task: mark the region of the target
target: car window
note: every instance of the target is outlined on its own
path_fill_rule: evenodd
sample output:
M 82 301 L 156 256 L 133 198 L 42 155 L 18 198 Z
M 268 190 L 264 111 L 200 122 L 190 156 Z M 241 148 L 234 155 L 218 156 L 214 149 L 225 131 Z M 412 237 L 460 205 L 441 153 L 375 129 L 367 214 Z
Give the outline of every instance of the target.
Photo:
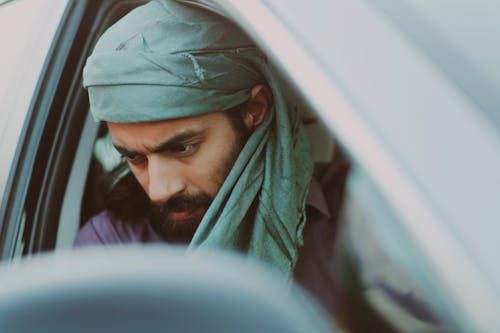
M 56 250 L 72 247 L 77 233 L 82 223 L 102 209 L 106 192 L 104 188 L 100 187 L 102 179 L 116 165 L 116 161 L 120 160 L 120 155 L 114 148 L 106 134 L 106 127 L 94 120 L 88 108 L 88 96 L 84 91 L 79 80 L 78 87 L 82 91 L 84 102 L 79 107 L 85 110 L 77 110 L 84 115 L 81 119 L 82 131 L 79 137 L 77 146 L 72 149 L 76 152 L 74 158 L 70 163 L 70 169 L 67 182 L 61 202 L 61 207 L 58 220 L 53 222 L 58 226 L 54 246 Z M 84 17 L 85 24 L 93 24 L 92 35 L 85 36 L 86 42 L 93 45 L 101 33 L 109 26 L 135 7 L 143 4 L 146 0 L 128 0 L 126 1 L 108 1 L 90 8 L 95 12 L 91 15 Z M 85 50 L 87 54 L 81 55 L 85 60 L 91 50 L 90 46 Z
M 78 184 L 82 182 L 81 173 L 85 174 L 85 166 L 90 160 L 93 136 L 86 152 L 78 149 L 90 137 L 84 133 L 97 129 L 97 123 L 92 127 L 84 126 L 88 110 L 88 98 L 81 84 L 81 71 L 86 59 L 100 31 L 118 19 L 130 9 L 144 2 L 135 0 L 120 1 L 84 2 L 69 2 L 67 9 L 63 0 L 38 2 L 42 8 L 41 12 L 35 13 L 36 18 L 43 22 L 51 17 L 54 18 L 52 35 L 47 37 L 51 52 L 47 60 L 41 59 L 39 64 L 44 69 L 36 71 L 30 66 L 17 68 L 10 73 L 21 75 L 23 79 L 33 78 L 32 89 L 38 84 L 36 92 L 30 91 L 25 101 L 20 94 L 13 94 L 18 85 L 7 86 L 9 101 L 24 103 L 25 107 L 31 106 L 30 112 L 21 110 L 25 115 L 19 119 L 18 137 L 22 127 L 23 144 L 19 145 L 15 136 L 14 141 L 0 140 L 0 147 L 3 154 L 5 144 L 11 152 L 18 151 L 16 160 L 12 167 L 5 164 L 5 157 L 0 165 L 6 176 L 10 174 L 5 195 L 0 209 L 1 257 L 9 260 L 20 255 L 29 255 L 42 251 L 54 249 L 58 240 L 58 228 L 61 214 L 67 221 L 70 231 L 74 220 L 77 228 L 79 223 L 79 198 L 83 191 Z M 70 244 L 73 236 L 63 230 L 61 239 L 65 238 L 63 244 Z M 31 46 L 24 40 L 26 61 L 32 59 L 28 55 L 29 48 L 36 46 L 37 39 Z M 31 3 L 27 0 L 7 4 L 0 8 L 0 14 L 4 8 L 13 8 L 19 3 Z M 21 24 L 25 23 L 31 27 L 32 37 L 41 33 L 21 19 Z M 65 187 L 74 195 L 65 201 Z M 1 122 L 0 127 L 12 132 L 15 126 L 5 126 Z M 61 11 L 49 12 L 58 3 L 61 7 Z M 45 9 L 52 15 L 65 13 L 63 16 L 55 17 L 45 15 Z M 15 108 L 4 108 L 13 112 L 6 115 L 16 114 Z M 24 76 L 26 70 L 30 75 Z M 2 100 L 2 106 L 7 101 Z

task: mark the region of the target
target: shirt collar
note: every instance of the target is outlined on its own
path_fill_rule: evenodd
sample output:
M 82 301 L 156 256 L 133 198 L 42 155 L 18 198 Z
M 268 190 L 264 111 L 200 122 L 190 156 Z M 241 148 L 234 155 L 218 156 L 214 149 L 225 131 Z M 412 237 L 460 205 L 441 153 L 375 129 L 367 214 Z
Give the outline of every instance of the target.
M 310 184 L 308 193 L 306 199 L 306 205 L 310 206 L 316 209 L 328 218 L 331 217 L 327 202 L 323 192 L 321 186 L 317 180 L 313 177 Z

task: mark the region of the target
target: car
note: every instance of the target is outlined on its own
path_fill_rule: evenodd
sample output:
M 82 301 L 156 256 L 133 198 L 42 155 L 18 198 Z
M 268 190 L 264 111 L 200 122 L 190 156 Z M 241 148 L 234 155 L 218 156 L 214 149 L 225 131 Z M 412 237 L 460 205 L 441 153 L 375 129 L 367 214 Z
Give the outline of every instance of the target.
M 281 75 L 291 94 L 296 96 L 309 130 L 316 160 L 329 160 L 334 149 L 344 153 L 351 164 L 337 234 L 337 253 L 331 264 L 338 273 L 337 321 L 347 331 L 413 331 L 494 332 L 500 325 L 500 268 L 496 261 L 500 215 L 500 132 L 500 71 L 499 22 L 500 4 L 490 0 L 477 0 L 473 6 L 463 1 L 329 0 L 300 1 L 266 0 L 245 1 L 227 0 L 178 0 L 183 3 L 204 8 L 229 18 L 245 30 L 266 53 Z M 87 96 L 81 84 L 81 74 L 84 63 L 99 35 L 122 15 L 145 1 L 131 0 L 70 1 L 66 0 L 14 0 L 0 6 L 1 44 L 11 46 L 0 55 L 1 82 L 0 87 L 0 201 L 0 254 L 3 261 L 10 261 L 47 251 L 61 251 L 71 247 L 78 228 L 98 206 L 89 204 L 94 168 L 92 164 L 94 144 L 102 131 L 89 115 Z

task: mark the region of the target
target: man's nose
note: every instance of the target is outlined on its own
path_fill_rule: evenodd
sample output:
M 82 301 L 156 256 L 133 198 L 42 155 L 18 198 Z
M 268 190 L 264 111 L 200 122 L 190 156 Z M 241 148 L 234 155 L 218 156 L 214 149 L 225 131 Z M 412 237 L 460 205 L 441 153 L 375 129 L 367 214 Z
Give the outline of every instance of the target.
M 148 189 L 148 194 L 152 202 L 157 203 L 165 202 L 175 195 L 185 190 L 185 183 L 182 174 L 182 169 L 176 166 L 174 161 L 172 164 L 159 157 L 151 157 L 148 163 L 149 182 Z

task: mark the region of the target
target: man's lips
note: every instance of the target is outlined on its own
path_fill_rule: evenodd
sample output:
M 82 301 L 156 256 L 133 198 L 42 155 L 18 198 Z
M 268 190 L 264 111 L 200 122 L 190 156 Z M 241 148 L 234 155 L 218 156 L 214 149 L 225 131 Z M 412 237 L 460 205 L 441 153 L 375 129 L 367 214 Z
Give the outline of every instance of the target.
M 206 209 L 204 208 L 198 208 L 194 209 L 181 211 L 170 211 L 168 214 L 168 218 L 173 221 L 180 221 L 187 220 L 197 215 L 199 215 L 203 214 Z

